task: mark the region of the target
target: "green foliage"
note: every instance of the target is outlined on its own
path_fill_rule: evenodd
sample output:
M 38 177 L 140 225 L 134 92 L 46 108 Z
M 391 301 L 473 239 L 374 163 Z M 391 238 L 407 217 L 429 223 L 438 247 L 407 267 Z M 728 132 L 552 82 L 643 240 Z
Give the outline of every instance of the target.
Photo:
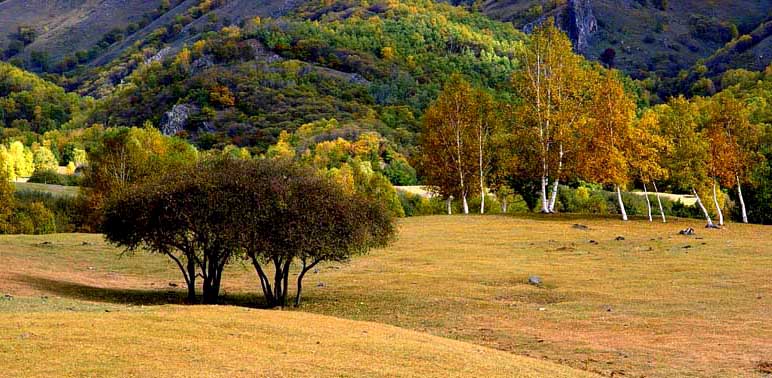
M 56 170 L 48 169 L 43 169 L 39 170 L 36 170 L 27 182 L 34 183 L 49 184 L 67 186 L 79 186 L 81 182 L 81 176 L 75 175 L 60 174 Z
M 0 127 L 7 127 L 12 126 L 12 121 L 16 121 L 15 128 L 27 128 L 31 131 L 40 133 L 65 127 L 75 127 L 82 126 L 83 117 L 91 101 L 82 99 L 75 93 L 65 93 L 64 89 L 4 62 L 0 62 Z

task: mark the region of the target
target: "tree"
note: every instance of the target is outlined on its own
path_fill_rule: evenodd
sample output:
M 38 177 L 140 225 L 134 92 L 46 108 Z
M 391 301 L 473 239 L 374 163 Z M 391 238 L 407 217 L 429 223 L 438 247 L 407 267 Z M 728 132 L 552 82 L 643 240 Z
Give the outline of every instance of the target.
M 8 233 L 11 229 L 11 215 L 12 217 L 15 201 L 15 192 L 14 187 L 10 180 L 8 170 L 2 155 L 0 155 L 0 233 Z
M 59 164 L 55 156 L 52 151 L 48 147 L 42 146 L 38 146 L 33 153 L 33 157 L 34 167 L 35 171 L 41 170 L 56 170 Z
M 478 142 L 474 137 L 474 129 L 482 121 L 478 118 L 481 113 L 475 92 L 471 85 L 459 75 L 453 75 L 437 99 L 426 112 L 424 117 L 421 147 L 423 152 L 420 166 L 427 185 L 448 200 L 448 210 L 450 214 L 450 199 L 454 196 L 462 199 L 464 213 L 468 214 L 468 197 L 474 194 L 477 188 L 471 182 L 478 172 Z
M 712 220 L 698 193 L 705 189 L 709 180 L 708 175 L 708 140 L 698 131 L 700 114 L 697 105 L 690 102 L 682 96 L 670 99 L 667 104 L 658 106 L 656 110 L 660 117 L 660 133 L 672 147 L 668 152 L 664 160 L 664 165 L 670 173 L 670 180 L 675 189 L 688 190 L 695 196 L 698 206 L 705 216 L 708 227 L 714 227 Z
M 661 180 L 666 178 L 668 173 L 661 163 L 663 154 L 667 152 L 670 147 L 665 139 L 659 135 L 659 119 L 657 113 L 652 110 L 646 110 L 637 121 L 632 131 L 630 142 L 631 158 L 629 162 L 632 171 L 635 177 L 642 182 L 647 205 L 649 222 L 653 221 L 652 214 L 651 205 L 647 188 L 647 183 L 651 183 L 655 191 L 660 213 L 663 223 L 665 223 L 666 219 L 656 181 Z
M 197 151 L 185 141 L 176 138 L 164 136 L 156 129 L 124 128 L 115 128 L 95 137 L 95 144 L 88 152 L 88 164 L 86 168 L 83 182 L 87 205 L 90 215 L 87 223 L 94 227 L 99 224 L 99 219 L 104 201 L 114 192 L 143 181 L 151 179 L 161 173 L 193 163 L 197 160 Z
M 541 211 L 545 213 L 553 212 L 555 200 L 548 200 L 547 189 L 549 178 L 554 177 L 552 198 L 556 198 L 558 184 L 564 169 L 564 161 L 567 157 L 566 148 L 574 143 L 575 129 L 582 118 L 584 95 L 588 92 L 581 90 L 581 86 L 587 82 L 583 77 L 586 72 L 581 67 L 581 58 L 573 53 L 571 42 L 566 35 L 556 28 L 552 22 L 547 22 L 535 29 L 531 37 L 519 57 L 524 69 L 517 72 L 512 79 L 513 85 L 522 102 L 518 114 L 520 128 L 518 142 L 526 144 L 522 151 L 526 156 L 522 159 L 525 169 L 541 179 Z
M 582 163 L 579 169 L 583 178 L 590 181 L 614 186 L 617 196 L 621 215 L 623 220 L 628 220 L 621 194 L 621 189 L 630 179 L 630 167 L 631 151 L 634 147 L 631 140 L 634 136 L 631 128 L 635 115 L 635 104 L 625 91 L 615 72 L 609 71 L 602 78 L 596 91 L 591 113 L 593 118 L 588 126 L 582 129 L 581 146 L 581 159 Z
M 747 181 L 756 164 L 761 160 L 759 153 L 759 142 L 762 132 L 761 128 L 750 121 L 750 112 L 745 104 L 731 96 L 723 93 L 710 100 L 705 132 L 710 141 L 710 170 L 713 181 L 713 193 L 714 201 L 719 217 L 719 224 L 723 226 L 723 216 L 716 192 L 716 186 L 722 184 L 730 187 L 736 184 L 741 210 L 741 216 L 744 223 L 748 222 L 746 207 L 742 192 L 742 183 Z
M 284 306 L 289 288 L 289 271 L 294 260 L 301 262 L 301 270 L 297 277 L 296 305 L 300 304 L 303 278 L 308 271 L 324 261 L 342 261 L 356 255 L 362 254 L 373 248 L 384 246 L 393 238 L 395 231 L 393 216 L 382 204 L 354 191 L 347 191 L 338 185 L 316 173 L 313 169 L 300 166 L 287 160 L 260 160 L 241 163 L 241 167 L 229 167 L 231 174 L 249 178 L 247 189 L 240 193 L 238 202 L 243 203 L 236 215 L 242 225 L 235 233 L 241 237 L 240 242 L 259 279 L 268 306 Z M 273 265 L 273 280 L 269 277 L 265 265 Z
M 493 139 L 497 138 L 501 128 L 500 114 L 497 110 L 497 104 L 490 94 L 480 89 L 474 89 L 474 96 L 476 103 L 474 109 L 478 114 L 474 115 L 473 119 L 475 123 L 473 129 L 473 136 L 476 142 L 478 163 L 479 192 L 481 197 L 480 210 L 481 215 L 485 213 L 485 202 L 487 181 L 495 154 L 494 150 Z
M 196 278 L 201 277 L 203 281 L 203 304 L 217 303 L 224 268 L 239 248 L 235 235 L 245 226 L 240 219 L 235 219 L 234 214 L 243 206 L 238 196 L 248 188 L 244 176 L 231 174 L 229 160 L 211 162 L 202 162 L 193 166 L 180 167 L 142 182 L 119 188 L 106 203 L 101 229 L 107 240 L 130 251 L 142 249 L 168 256 L 177 265 L 184 277 L 188 290 L 187 299 L 189 303 L 196 303 Z

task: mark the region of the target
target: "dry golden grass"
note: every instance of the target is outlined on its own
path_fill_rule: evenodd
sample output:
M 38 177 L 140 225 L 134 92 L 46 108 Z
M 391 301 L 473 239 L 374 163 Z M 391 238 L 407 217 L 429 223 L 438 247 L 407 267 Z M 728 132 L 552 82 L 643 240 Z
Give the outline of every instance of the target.
M 723 230 L 704 230 L 699 220 L 675 220 L 667 225 L 636 220 L 626 223 L 611 218 L 585 219 L 568 216 L 551 217 L 437 216 L 402 220 L 400 238 L 393 246 L 345 264 L 322 266 L 317 274 L 309 274 L 303 311 L 387 324 L 550 361 L 609 376 L 666 377 L 763 376 L 758 367 L 772 360 L 772 236 L 769 227 L 731 224 Z M 0 311 L 23 317 L 44 317 L 68 310 L 93 321 L 111 316 L 103 311 L 130 311 L 140 304 L 180 303 L 183 294 L 180 288 L 169 288 L 169 282 L 182 283 L 173 266 L 159 256 L 116 257 L 118 251 L 105 246 L 98 235 L 60 235 L 35 237 L 9 236 L 0 238 L 0 265 L 10 267 L 0 273 L 0 291 L 24 296 L 0 303 Z M 236 264 L 226 274 L 226 303 L 251 305 L 259 302 L 256 279 L 248 267 Z M 542 288 L 526 284 L 528 275 L 539 275 L 545 280 Z M 677 231 L 688 226 L 698 229 L 696 238 L 677 235 Z M 575 222 L 587 225 L 589 230 L 574 229 Z M 46 239 L 51 245 L 38 244 Z
M 202 307 L 163 306 L 143 311 L 131 310 L 107 313 L 70 313 L 0 314 L 0 360 L 5 374 L 10 377 L 250 377 L 469 377 L 588 377 L 592 375 L 562 366 L 470 344 L 369 322 L 360 322 L 307 313 L 227 307 Z

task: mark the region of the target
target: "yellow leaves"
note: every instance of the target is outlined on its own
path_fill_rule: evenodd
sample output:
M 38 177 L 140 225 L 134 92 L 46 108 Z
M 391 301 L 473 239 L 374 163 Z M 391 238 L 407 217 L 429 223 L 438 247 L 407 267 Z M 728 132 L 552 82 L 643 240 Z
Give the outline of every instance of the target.
M 216 85 L 210 92 L 210 100 L 214 105 L 218 105 L 224 107 L 231 107 L 235 105 L 235 98 L 228 87 L 220 85 Z
M 381 55 L 383 59 L 388 60 L 393 60 L 396 56 L 396 52 L 394 48 L 390 47 L 386 46 L 388 47 L 383 47 L 381 50 Z
M 189 49 L 187 48 L 183 48 L 177 55 L 174 60 L 173 64 L 177 65 L 187 70 L 189 67 L 191 58 L 191 54 Z M 203 41 L 199 41 L 196 43 L 201 42 Z
M 221 32 L 226 38 L 235 40 L 240 38 L 241 36 L 241 29 L 237 26 L 228 26 L 223 28 L 222 27 Z
M 200 56 L 203 55 L 206 45 L 206 41 L 204 40 L 199 40 L 194 43 L 192 47 L 193 51 L 193 52 L 196 56 Z

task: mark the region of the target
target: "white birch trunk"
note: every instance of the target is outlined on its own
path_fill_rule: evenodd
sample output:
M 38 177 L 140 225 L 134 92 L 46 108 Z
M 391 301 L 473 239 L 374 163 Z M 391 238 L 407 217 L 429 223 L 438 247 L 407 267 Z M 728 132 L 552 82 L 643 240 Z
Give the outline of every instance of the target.
M 541 197 L 542 207 L 541 212 L 544 213 L 549 213 L 549 210 L 547 196 L 547 182 L 548 180 L 546 176 L 542 176 L 541 181 Z
M 465 194 L 462 195 L 463 210 L 464 214 L 469 214 L 469 209 L 467 199 L 467 195 Z
M 549 205 L 548 209 L 550 213 L 554 213 L 555 204 L 559 185 L 559 180 L 556 178 L 553 183 L 553 186 L 551 196 L 549 201 Z
M 448 215 L 452 215 L 452 196 L 448 196 L 447 200 L 446 198 L 447 213 Z
M 741 207 L 741 211 L 742 219 L 743 223 L 748 223 L 748 219 L 744 199 L 742 193 L 741 184 L 740 180 L 739 175 L 736 175 L 737 183 L 737 187 L 738 195 Z
M 716 208 L 719 220 L 719 226 L 723 226 L 724 222 L 723 213 L 720 206 L 717 195 L 717 184 L 715 179 L 714 177 L 713 184 L 713 199 L 715 207 Z
M 562 161 L 564 154 L 563 146 L 560 142 L 559 151 L 559 157 L 558 168 L 555 180 L 554 181 L 550 200 L 548 209 L 550 213 L 555 213 L 555 205 L 559 187 L 559 179 L 562 169 Z
M 621 192 L 621 189 L 619 185 L 616 186 L 617 192 L 618 200 L 623 221 L 628 221 L 628 217 L 624 205 Z
M 656 185 L 656 182 L 652 181 L 652 183 L 656 193 L 656 197 L 658 202 L 660 214 L 662 218 L 662 222 L 666 224 L 666 218 L 660 196 L 660 194 Z
M 715 227 L 710 216 L 702 202 L 696 190 L 693 187 L 693 194 L 695 195 L 696 201 L 696 202 L 700 208 L 706 218 L 708 228 L 709 227 Z
M 505 196 L 501 201 L 501 209 L 502 213 L 506 214 L 507 212 L 507 204 L 508 206 L 507 201 Z
M 648 192 L 647 189 L 645 182 L 643 185 L 645 197 L 646 199 L 648 213 L 648 217 L 650 222 L 653 222 L 651 205 Z

